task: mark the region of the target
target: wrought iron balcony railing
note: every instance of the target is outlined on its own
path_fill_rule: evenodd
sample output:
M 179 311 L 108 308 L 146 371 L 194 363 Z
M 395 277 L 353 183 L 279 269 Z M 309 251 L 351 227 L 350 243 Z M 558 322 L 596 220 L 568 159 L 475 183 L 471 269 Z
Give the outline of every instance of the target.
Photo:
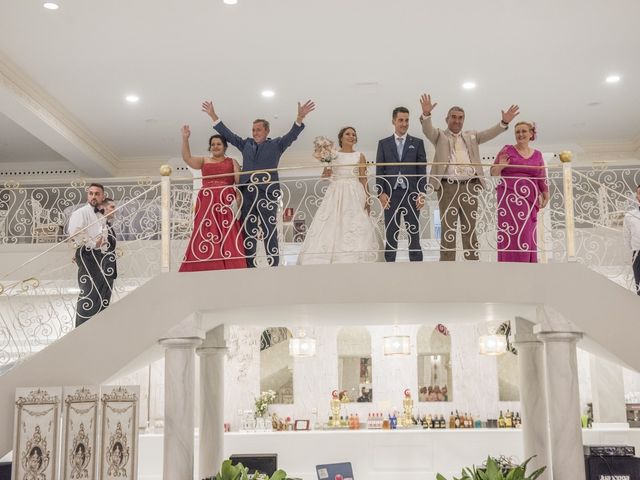
M 632 256 L 623 243 L 622 224 L 625 213 L 638 206 L 634 195 L 640 180 L 640 168 L 608 165 L 577 167 L 567 163 L 513 177 L 485 177 L 483 181 L 412 176 L 375 177 L 372 167 L 366 175 L 358 165 L 336 166 L 328 178 L 297 175 L 298 169 L 279 169 L 280 181 L 271 182 L 271 172 L 253 172 L 251 183 L 236 185 L 229 174 L 195 179 L 172 179 L 166 167 L 160 179 L 112 179 L 103 181 L 107 195 L 117 202 L 114 221 L 118 274 L 108 293 L 113 303 L 162 271 L 258 266 L 383 261 L 392 259 L 432 261 L 445 260 L 581 262 L 627 288 L 635 288 L 630 265 Z M 83 291 L 73 242 L 69 238 L 68 224 L 72 212 L 86 203 L 87 180 L 56 185 L 8 182 L 0 187 L 0 254 L 5 258 L 0 273 L 0 369 L 10 366 L 73 329 Z M 100 268 L 98 274 L 84 276 L 95 286 L 110 275 Z M 103 294 L 85 300 L 105 302 Z M 391 206 L 384 209 L 385 193 Z

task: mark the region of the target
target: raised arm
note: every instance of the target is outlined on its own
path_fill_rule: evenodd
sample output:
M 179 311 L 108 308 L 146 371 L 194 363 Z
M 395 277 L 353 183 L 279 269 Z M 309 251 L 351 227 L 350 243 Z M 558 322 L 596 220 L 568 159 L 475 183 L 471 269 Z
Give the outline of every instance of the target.
M 423 132 L 432 144 L 435 145 L 440 134 L 440 130 L 433 127 L 431 116 L 432 110 L 437 106 L 437 102 L 433 104 L 429 94 L 421 94 L 420 101 L 422 110 L 422 114 L 420 118 Z
M 214 104 L 210 101 L 206 101 L 202 103 L 202 111 L 210 117 L 213 123 L 213 128 L 219 133 L 225 137 L 227 141 L 242 151 L 247 140 L 244 139 L 232 132 L 220 119 L 215 111 Z
M 511 105 L 506 112 L 501 110 L 502 117 L 500 122 L 496 125 L 488 129 L 476 133 L 476 137 L 479 144 L 481 144 L 491 140 L 507 130 L 510 122 L 519 114 L 519 107 L 516 105 Z
M 281 152 L 283 152 L 294 142 L 305 127 L 303 121 L 307 114 L 315 110 L 315 104 L 310 100 L 301 105 L 298 101 L 298 107 L 296 120 L 289 132 L 276 140 Z
M 190 134 L 191 134 L 189 125 L 184 125 L 181 130 L 182 134 L 182 157 L 184 162 L 190 167 L 194 169 L 201 169 L 204 162 L 204 157 L 194 157 L 191 155 L 189 142 Z

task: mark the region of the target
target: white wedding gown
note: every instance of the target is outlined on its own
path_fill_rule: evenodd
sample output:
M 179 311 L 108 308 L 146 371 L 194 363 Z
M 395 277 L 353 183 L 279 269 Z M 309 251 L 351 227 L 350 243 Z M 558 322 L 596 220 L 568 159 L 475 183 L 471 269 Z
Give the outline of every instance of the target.
M 297 263 L 301 265 L 341 263 L 353 263 L 374 262 L 378 260 L 381 249 L 381 237 L 377 233 L 375 223 L 365 210 L 366 193 L 358 178 L 358 167 L 352 166 L 359 163 L 360 152 L 345 153 L 339 152 L 337 157 L 332 163 L 332 177 L 321 204 L 317 210 L 299 253 Z

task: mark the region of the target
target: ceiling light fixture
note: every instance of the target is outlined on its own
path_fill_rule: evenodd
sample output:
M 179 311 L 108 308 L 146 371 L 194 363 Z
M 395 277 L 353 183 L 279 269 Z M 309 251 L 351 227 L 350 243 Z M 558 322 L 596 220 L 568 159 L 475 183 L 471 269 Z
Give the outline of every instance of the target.
M 462 84 L 462 88 L 466 90 L 472 90 L 476 88 L 476 83 L 471 81 L 467 81 Z
M 398 326 L 394 324 L 394 334 L 390 336 L 385 336 L 383 339 L 383 352 L 385 356 L 399 356 L 410 355 L 410 337 L 405 335 L 398 335 Z
M 507 343 L 505 335 L 490 334 L 488 335 L 484 335 L 479 338 L 479 353 L 485 355 L 497 356 L 506 353 L 507 347 Z
M 304 329 L 300 329 L 297 337 L 289 338 L 289 355 L 296 357 L 310 357 L 316 355 L 316 342 L 315 338 L 307 337 Z
M 125 99 L 128 103 L 136 103 L 140 101 L 139 96 L 134 94 L 130 94 L 126 96 Z
M 238 0 L 223 0 L 224 3 L 228 5 L 236 5 L 238 2 Z
M 606 82 L 610 84 L 617 83 L 621 80 L 621 77 L 618 75 L 610 75 L 606 77 Z
M 275 96 L 275 92 L 272 90 L 266 89 L 268 90 L 263 90 L 261 93 L 262 96 L 266 98 L 271 98 Z
M 57 3 L 51 2 L 46 2 L 42 4 L 45 9 L 53 10 L 55 10 L 59 9 L 59 5 Z

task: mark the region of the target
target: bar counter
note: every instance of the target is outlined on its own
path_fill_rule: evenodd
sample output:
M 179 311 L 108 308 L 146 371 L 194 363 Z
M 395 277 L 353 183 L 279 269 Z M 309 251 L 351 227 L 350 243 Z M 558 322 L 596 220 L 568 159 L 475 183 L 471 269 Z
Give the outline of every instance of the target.
M 460 474 L 461 467 L 481 464 L 487 455 L 506 455 L 522 461 L 522 431 L 518 429 L 446 429 L 364 430 L 323 430 L 276 432 L 231 432 L 224 435 L 226 457 L 233 454 L 278 453 L 278 467 L 286 470 L 289 476 L 309 480 L 317 480 L 315 465 L 325 463 L 352 462 L 355 480 L 388 480 L 394 478 L 405 480 L 435 480 L 436 473 L 441 473 L 448 478 Z M 162 480 L 162 434 L 145 434 L 140 436 L 140 459 L 139 480 Z M 615 430 L 611 429 L 583 429 L 583 443 L 594 445 L 633 445 L 640 457 L 640 429 Z

